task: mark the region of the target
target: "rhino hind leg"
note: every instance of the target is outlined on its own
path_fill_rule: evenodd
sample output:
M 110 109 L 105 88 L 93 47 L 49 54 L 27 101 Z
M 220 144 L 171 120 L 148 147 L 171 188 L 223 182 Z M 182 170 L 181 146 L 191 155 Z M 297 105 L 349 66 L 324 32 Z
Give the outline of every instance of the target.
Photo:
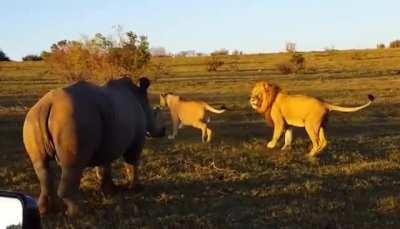
M 112 194 L 116 189 L 116 187 L 112 180 L 111 166 L 110 164 L 106 164 L 108 165 L 98 166 L 96 168 L 97 177 L 100 179 L 101 183 L 101 189 L 104 195 Z
M 80 180 L 82 173 L 83 169 L 79 167 L 62 167 L 62 170 L 61 177 L 57 192 L 58 196 L 62 199 L 67 208 L 66 212 L 68 216 L 73 216 L 78 214 L 79 210 L 77 203 L 76 203 L 79 197 L 79 190 Z
M 46 158 L 45 160 L 37 161 L 33 163 L 33 166 L 36 174 L 39 180 L 41 190 L 40 195 L 38 199 L 38 208 L 41 215 L 43 215 L 47 213 L 52 206 L 53 208 L 53 204 L 52 202 L 54 201 L 55 191 L 53 185 L 53 178 L 51 174 L 53 174 L 48 170 L 50 169 L 48 160 Z

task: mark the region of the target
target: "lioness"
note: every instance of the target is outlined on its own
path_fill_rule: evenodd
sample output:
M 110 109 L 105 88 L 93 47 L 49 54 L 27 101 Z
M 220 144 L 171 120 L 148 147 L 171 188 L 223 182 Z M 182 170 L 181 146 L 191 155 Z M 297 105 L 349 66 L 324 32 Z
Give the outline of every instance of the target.
M 110 163 L 119 157 L 123 156 L 130 186 L 134 188 L 138 181 L 138 172 L 137 168 L 140 156 L 145 140 L 146 133 L 158 138 L 164 135 L 165 129 L 160 123 L 158 118 L 149 104 L 147 90 L 151 82 L 146 78 L 140 78 L 138 85 L 134 84 L 130 78 L 125 77 L 120 79 L 110 81 L 102 87 L 83 81 L 78 82 L 67 87 L 53 90 L 44 95 L 29 111 L 26 116 L 23 128 L 23 141 L 40 183 L 41 190 L 38 202 L 39 211 L 42 215 L 48 211 L 49 203 L 56 194 L 63 200 L 67 208 L 68 215 L 75 215 L 78 211 L 78 190 L 82 173 L 85 167 L 92 166 L 98 166 L 102 173 L 101 187 L 103 191 L 107 192 L 113 188 Z M 53 173 L 50 169 L 48 162 L 55 158 L 61 168 L 61 177 L 57 192 L 53 188 Z
M 201 101 L 187 101 L 182 99 L 178 96 L 171 93 L 165 94 L 160 94 L 160 106 L 169 108 L 172 121 L 172 133 L 168 137 L 169 139 L 173 139 L 177 136 L 178 128 L 185 126 L 191 126 L 200 129 L 202 132 L 202 142 L 211 142 L 212 132 L 208 127 L 204 119 L 206 110 L 219 114 L 225 112 L 225 109 L 218 110 L 212 107 L 205 102 Z
M 368 95 L 369 102 L 361 106 L 355 107 L 343 107 L 329 104 L 319 99 L 303 95 L 291 95 L 284 92 L 277 86 L 266 82 L 257 82 L 251 93 L 250 102 L 251 107 L 259 113 L 264 116 L 268 124 L 274 128 L 272 140 L 268 142 L 267 147 L 273 149 L 285 129 L 285 143 L 282 150 L 290 147 L 292 140 L 292 130 L 290 126 L 304 127 L 312 142 L 312 148 L 308 155 L 312 157 L 317 155 L 326 147 L 327 143 L 324 130 L 328 113 L 331 111 L 350 112 L 354 112 L 362 109 L 370 105 L 374 99 L 373 95 Z

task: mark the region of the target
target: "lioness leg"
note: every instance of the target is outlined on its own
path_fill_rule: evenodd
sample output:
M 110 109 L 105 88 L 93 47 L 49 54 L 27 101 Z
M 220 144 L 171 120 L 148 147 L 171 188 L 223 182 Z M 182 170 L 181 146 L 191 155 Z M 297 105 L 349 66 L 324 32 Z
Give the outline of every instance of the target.
M 49 204 L 51 206 L 52 202 L 54 199 L 53 180 L 51 174 L 50 172 L 49 174 L 49 163 L 47 159 L 46 159 L 42 161 L 37 161 L 33 163 L 33 166 L 36 174 L 39 180 L 41 189 L 40 195 L 38 199 L 38 205 L 39 213 L 42 215 L 48 212 L 49 208 Z
M 177 135 L 180 123 L 180 121 L 178 115 L 174 114 L 171 114 L 172 124 L 172 132 L 168 137 L 168 139 L 175 139 L 176 135 Z
M 76 203 L 77 196 L 79 192 L 78 191 L 83 168 L 77 167 L 62 167 L 62 170 L 61 179 L 59 184 L 57 193 L 59 197 L 63 200 L 65 205 L 66 205 L 67 209 L 66 213 L 70 216 L 74 216 L 75 215 L 79 212 L 79 208 L 77 204 Z
M 207 127 L 206 133 L 207 137 L 207 143 L 211 141 L 212 135 L 212 130 Z
M 314 156 L 318 153 L 319 149 L 319 128 L 318 128 L 311 124 L 307 124 L 307 122 L 305 126 L 306 132 L 307 132 L 312 143 L 312 148 L 309 153 L 309 156 L 313 157 Z
M 292 127 L 291 129 L 290 127 L 286 129 L 285 134 L 285 139 L 284 146 L 280 149 L 284 150 L 289 149 L 291 148 L 292 138 L 293 138 Z
M 207 133 L 207 129 L 208 129 L 206 124 L 200 121 L 193 123 L 192 126 L 201 130 L 202 132 L 202 142 L 205 142 L 206 140 Z
M 319 131 L 319 152 L 321 152 L 327 145 L 327 141 L 325 135 L 324 127 L 321 127 Z
M 273 119 L 274 125 L 273 137 L 272 137 L 271 141 L 268 142 L 267 147 L 270 148 L 274 148 L 276 145 L 283 132 L 284 128 L 284 120 L 280 117 L 276 117 L 278 118 Z

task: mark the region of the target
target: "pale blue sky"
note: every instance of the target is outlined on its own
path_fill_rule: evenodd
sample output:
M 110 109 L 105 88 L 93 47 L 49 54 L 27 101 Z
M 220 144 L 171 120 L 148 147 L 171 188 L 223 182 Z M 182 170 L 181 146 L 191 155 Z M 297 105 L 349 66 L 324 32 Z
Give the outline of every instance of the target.
M 18 59 L 27 54 L 38 54 L 43 50 L 48 49 L 52 43 L 64 39 L 79 39 L 84 35 L 92 35 L 98 32 L 105 34 L 113 33 L 112 25 L 122 25 L 125 31 L 131 30 L 148 36 L 151 46 L 162 46 L 171 52 L 193 49 L 202 52 L 208 52 L 221 48 L 242 50 L 246 52 L 273 52 L 283 50 L 286 41 L 295 41 L 299 50 L 318 50 L 333 46 L 338 49 L 363 48 L 374 48 L 378 42 L 386 43 L 400 37 L 400 12 L 400 0 L 298 0 L 201 0 L 197 1 L 191 0 L 67 0 L 2 0 L 0 7 L 0 48 L 13 59 Z

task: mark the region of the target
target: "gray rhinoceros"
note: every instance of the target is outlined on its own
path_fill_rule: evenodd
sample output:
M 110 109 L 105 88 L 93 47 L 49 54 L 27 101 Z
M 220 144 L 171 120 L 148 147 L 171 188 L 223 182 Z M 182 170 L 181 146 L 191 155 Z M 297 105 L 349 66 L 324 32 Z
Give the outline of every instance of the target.
M 39 210 L 42 215 L 48 211 L 49 202 L 55 195 L 56 190 L 52 191 L 52 173 L 49 169 L 49 161 L 55 158 L 61 168 L 61 179 L 58 187 L 57 194 L 63 201 L 67 208 L 67 215 L 74 215 L 78 212 L 77 195 L 83 168 L 90 166 L 98 166 L 103 176 L 101 183 L 102 190 L 106 191 L 113 187 L 110 165 L 112 161 L 123 155 L 130 186 L 134 187 L 138 180 L 137 168 L 139 159 L 145 140 L 145 134 L 155 137 L 164 137 L 165 129 L 160 123 L 158 113 L 154 112 L 149 103 L 146 89 L 150 86 L 150 81 L 146 78 L 140 78 L 138 85 L 134 84 L 130 78 L 124 77 L 119 79 L 109 81 L 104 86 L 99 86 L 83 81 L 78 82 L 64 88 L 52 90 L 42 97 L 27 113 L 23 128 L 23 139 L 26 150 L 32 162 L 35 171 L 40 183 L 41 191 L 38 201 Z

